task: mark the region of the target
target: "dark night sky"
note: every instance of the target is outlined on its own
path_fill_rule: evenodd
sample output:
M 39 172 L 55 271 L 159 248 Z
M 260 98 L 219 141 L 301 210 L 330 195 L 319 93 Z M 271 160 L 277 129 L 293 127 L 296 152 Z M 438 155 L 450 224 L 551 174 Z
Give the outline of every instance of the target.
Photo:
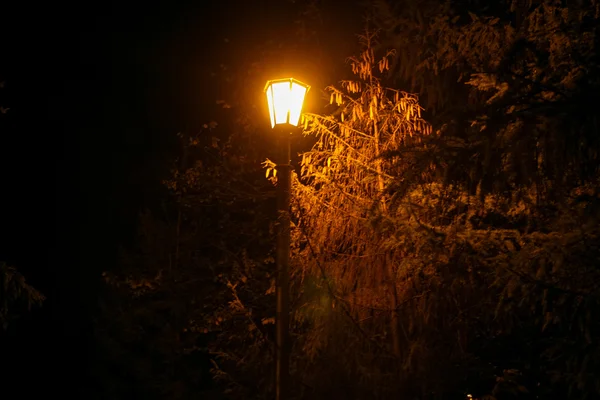
M 0 258 L 17 267 L 31 284 L 40 289 L 49 299 L 41 310 L 31 313 L 10 335 L 0 336 L 3 365 L 10 364 L 12 373 L 8 380 L 22 399 L 34 394 L 63 393 L 64 398 L 79 398 L 78 389 L 85 386 L 85 366 L 89 344 L 89 317 L 100 272 L 113 264 L 117 246 L 131 236 L 137 211 L 151 203 L 159 172 L 171 155 L 168 150 L 177 130 L 192 129 L 210 118 L 218 88 L 209 73 L 220 63 L 248 60 L 248 50 L 272 36 L 291 41 L 290 21 L 298 10 L 291 1 L 163 2 L 69 2 L 42 4 L 14 1 L 0 8 L 0 80 L 6 82 L 0 93 L 0 104 L 11 109 L 0 121 Z M 335 44 L 341 62 L 355 40 L 353 27 L 357 20 L 340 15 L 323 29 L 331 31 L 321 46 Z M 342 12 L 340 2 L 330 1 L 325 4 L 331 14 Z M 328 83 L 323 76 L 314 78 L 313 87 Z M 342 45 L 344 36 L 350 45 Z

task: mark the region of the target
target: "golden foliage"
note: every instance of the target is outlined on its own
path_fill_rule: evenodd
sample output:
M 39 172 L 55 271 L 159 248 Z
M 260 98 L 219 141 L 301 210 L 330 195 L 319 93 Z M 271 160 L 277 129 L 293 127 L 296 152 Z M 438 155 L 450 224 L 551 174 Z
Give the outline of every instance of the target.
M 394 283 L 402 272 L 400 258 L 385 231 L 374 227 L 373 220 L 389 220 L 389 199 L 384 190 L 400 171 L 391 161 L 384 161 L 383 155 L 400 147 L 421 142 L 423 137 L 432 133 L 431 127 L 421 116 L 422 109 L 416 95 L 383 86 L 381 76 L 387 69 L 395 53 L 390 50 L 377 60 L 373 50 L 374 35 L 368 34 L 362 37 L 365 49 L 359 56 L 348 58 L 356 79 L 343 81 L 337 86 L 329 86 L 330 102 L 338 107 L 337 111 L 329 115 L 305 114 L 305 134 L 314 136 L 316 141 L 312 149 L 301 154 L 301 172 L 293 181 L 293 212 L 297 223 L 294 230 L 295 252 L 295 276 L 305 284 L 300 285 L 304 302 L 297 316 L 297 324 L 309 324 L 311 328 L 302 341 L 303 353 L 316 357 L 323 352 L 333 352 L 337 345 L 347 346 L 348 342 L 334 340 L 331 335 L 339 334 L 340 325 L 350 325 L 365 337 L 344 338 L 353 342 L 361 358 L 392 353 L 394 329 L 362 331 L 373 325 L 390 325 L 396 318 L 395 312 L 398 295 Z

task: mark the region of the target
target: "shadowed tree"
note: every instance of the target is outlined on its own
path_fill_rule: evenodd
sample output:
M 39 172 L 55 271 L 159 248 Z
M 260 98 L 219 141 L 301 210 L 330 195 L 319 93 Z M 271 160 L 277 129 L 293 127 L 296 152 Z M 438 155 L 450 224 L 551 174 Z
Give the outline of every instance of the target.
M 569 2 L 499 2 L 493 5 L 477 1 L 460 3 L 435 1 L 394 8 L 390 3 L 378 2 L 378 21 L 384 35 L 406 59 L 391 75 L 404 82 L 412 72 L 417 79 L 416 88 L 428 95 L 427 102 L 437 112 L 429 114 L 438 135 L 425 142 L 422 151 L 408 153 L 400 149 L 385 156 L 403 166 L 411 159 L 414 179 L 398 179 L 389 188 L 393 206 L 405 204 L 426 188 L 427 200 L 412 209 L 417 218 L 428 225 L 437 238 L 429 256 L 447 252 L 448 260 L 471 279 L 474 273 L 490 291 L 474 298 L 495 310 L 493 314 L 462 310 L 457 316 L 471 320 L 473 339 L 463 343 L 479 358 L 499 367 L 519 369 L 526 377 L 529 394 L 514 388 L 522 396 L 593 397 L 598 395 L 597 365 L 592 360 L 598 356 L 598 325 L 592 316 L 598 312 L 597 225 L 599 198 L 599 123 L 592 105 L 598 102 L 599 75 L 597 46 L 600 36 L 598 29 L 599 5 L 597 1 Z M 427 85 L 432 82 L 444 82 L 432 98 Z
M 0 262 L 0 324 L 5 331 L 11 323 L 30 310 L 34 307 L 42 304 L 45 298 L 40 292 L 25 282 L 25 278 L 13 267 L 7 265 L 3 262 Z

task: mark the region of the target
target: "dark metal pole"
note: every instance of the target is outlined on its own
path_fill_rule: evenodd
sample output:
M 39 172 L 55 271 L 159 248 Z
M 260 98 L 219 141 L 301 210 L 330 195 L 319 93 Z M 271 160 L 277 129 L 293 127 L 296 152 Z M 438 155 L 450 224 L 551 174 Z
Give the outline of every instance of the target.
M 290 134 L 286 132 L 281 135 L 281 154 L 277 169 L 277 204 L 278 218 L 276 263 L 277 267 L 277 277 L 276 296 L 277 300 L 276 319 L 276 400 L 287 400 L 289 396 L 289 357 L 290 353 L 289 332 L 290 305 L 289 280 L 290 236 L 290 216 L 289 212 L 290 204 L 291 179 L 290 150 Z

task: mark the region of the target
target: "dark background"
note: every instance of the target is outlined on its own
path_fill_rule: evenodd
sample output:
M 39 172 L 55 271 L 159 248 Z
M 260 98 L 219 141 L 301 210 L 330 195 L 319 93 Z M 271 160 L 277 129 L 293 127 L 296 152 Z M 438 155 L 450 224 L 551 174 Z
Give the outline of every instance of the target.
M 61 393 L 62 398 L 80 398 L 87 385 L 87 371 L 92 349 L 91 325 L 101 272 L 114 266 L 118 248 L 131 242 L 138 210 L 153 206 L 160 180 L 173 156 L 176 131 L 195 128 L 211 118 L 220 82 L 211 78 L 211 72 L 222 63 L 233 65 L 248 59 L 248 53 L 273 36 L 284 43 L 294 41 L 293 20 L 304 5 L 289 1 L 150 2 L 130 1 L 35 3 L 13 1 L 0 6 L 0 81 L 6 82 L 0 92 L 0 105 L 11 109 L 0 117 L 0 259 L 18 268 L 30 284 L 48 297 L 42 308 L 31 313 L 1 336 L 0 355 L 9 371 L 2 376 L 2 385 L 20 398 Z M 333 0 L 324 7 L 335 16 L 323 28 L 322 42 L 313 44 L 321 50 L 320 66 L 339 64 L 355 42 L 354 27 L 362 21 L 353 7 L 343 8 Z M 316 87 L 329 82 L 324 72 L 311 83 Z M 289 64 L 308 54 L 300 52 L 286 58 Z

